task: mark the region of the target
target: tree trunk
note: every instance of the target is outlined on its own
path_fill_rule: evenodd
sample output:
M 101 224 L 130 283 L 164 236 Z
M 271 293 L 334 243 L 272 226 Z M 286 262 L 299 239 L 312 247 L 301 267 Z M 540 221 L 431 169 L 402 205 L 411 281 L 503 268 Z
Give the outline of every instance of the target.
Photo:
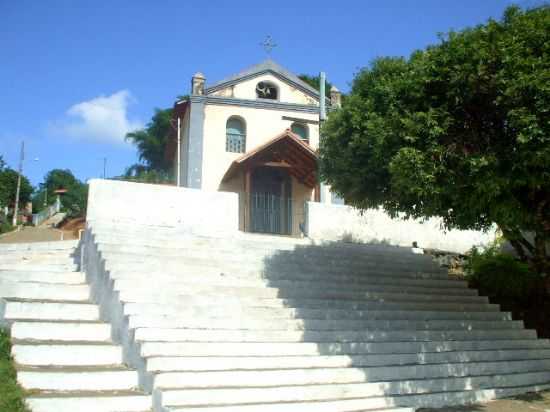
M 534 245 L 529 241 L 519 229 L 514 229 L 504 226 L 500 226 L 504 236 L 509 242 L 516 252 L 520 260 L 527 262 L 535 272 L 547 279 L 547 289 L 550 294 L 550 258 L 548 252 L 548 237 L 544 228 L 533 233 L 534 239 Z

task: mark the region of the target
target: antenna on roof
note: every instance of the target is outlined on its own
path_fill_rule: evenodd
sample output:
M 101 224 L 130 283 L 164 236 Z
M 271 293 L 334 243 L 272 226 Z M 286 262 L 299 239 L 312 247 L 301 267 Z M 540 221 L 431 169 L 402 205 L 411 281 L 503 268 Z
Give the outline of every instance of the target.
M 271 36 L 272 35 L 267 35 L 264 41 L 258 44 L 264 49 L 264 50 L 269 58 L 271 57 L 271 53 L 274 48 L 278 46 L 277 45 L 273 40 Z

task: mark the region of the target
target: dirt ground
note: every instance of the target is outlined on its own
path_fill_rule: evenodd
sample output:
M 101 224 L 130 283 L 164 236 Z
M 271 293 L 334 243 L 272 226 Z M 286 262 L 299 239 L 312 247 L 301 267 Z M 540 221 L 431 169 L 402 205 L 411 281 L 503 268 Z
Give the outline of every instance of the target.
M 421 409 L 417 412 L 550 412 L 550 391 L 539 393 L 534 393 L 523 395 L 510 399 L 504 399 L 491 402 L 484 404 L 479 404 L 457 407 L 449 407 L 437 409 Z
M 20 231 L 12 232 L 4 235 L 0 237 L 0 243 L 17 243 L 40 242 L 48 241 L 69 240 L 78 239 L 73 230 L 60 230 L 47 227 L 41 227 L 23 226 Z
M 55 228 L 47 221 L 43 224 L 37 227 L 29 226 L 23 226 L 20 231 L 13 232 L 0 236 L 0 243 L 18 243 L 41 242 L 47 241 L 70 240 L 78 239 L 79 231 L 85 228 L 85 218 L 74 218 L 72 219 L 67 219 L 62 222 L 59 228 Z

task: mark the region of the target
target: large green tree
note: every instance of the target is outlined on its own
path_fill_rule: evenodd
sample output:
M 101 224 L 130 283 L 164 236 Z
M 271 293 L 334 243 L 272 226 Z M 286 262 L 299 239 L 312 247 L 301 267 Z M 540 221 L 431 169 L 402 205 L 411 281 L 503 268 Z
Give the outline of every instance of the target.
M 156 109 L 151 121 L 144 128 L 127 134 L 126 139 L 134 144 L 138 151 L 138 156 L 141 164 L 132 165 L 129 169 L 129 173 L 139 173 L 142 171 L 155 171 L 168 173 L 172 167 L 171 163 L 165 160 L 165 148 L 167 144 L 171 127 L 172 109 Z
M 86 213 L 88 186 L 75 177 L 71 171 L 67 169 L 53 169 L 45 175 L 44 182 L 40 184 L 40 189 L 33 198 L 33 209 L 38 210 L 42 209 L 44 204 L 53 204 L 56 200 L 57 196 L 55 190 L 64 189 L 68 192 L 62 195 L 62 210 L 72 217 L 77 216 L 82 216 Z
M 321 175 L 348 202 L 360 208 L 382 207 L 395 217 L 399 212 L 418 218 L 441 216 L 447 228 L 485 229 L 496 222 L 521 257 L 532 263 L 540 273 L 550 274 L 548 243 L 550 238 L 550 9 L 546 7 L 525 11 L 511 6 L 500 21 L 489 20 L 486 24 L 442 36 L 438 44 L 413 54 L 410 58 L 380 58 L 358 73 L 353 82 L 352 91 L 341 110 L 334 112 L 324 126 L 321 150 Z
M 18 172 L 8 167 L 0 155 L 0 207 L 14 207 L 16 194 L 18 176 Z M 22 176 L 21 181 L 19 204 L 21 208 L 23 207 L 30 201 L 33 190 L 33 188 L 28 179 L 24 176 Z

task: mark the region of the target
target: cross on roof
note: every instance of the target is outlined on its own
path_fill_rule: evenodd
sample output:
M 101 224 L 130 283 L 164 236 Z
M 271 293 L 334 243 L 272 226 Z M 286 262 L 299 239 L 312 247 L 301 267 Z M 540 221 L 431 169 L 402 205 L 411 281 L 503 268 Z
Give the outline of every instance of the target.
M 262 48 L 263 47 L 268 56 L 270 56 L 272 51 L 276 46 L 277 48 L 277 44 L 274 43 L 272 37 L 269 35 L 267 35 L 264 41 L 259 44 Z

